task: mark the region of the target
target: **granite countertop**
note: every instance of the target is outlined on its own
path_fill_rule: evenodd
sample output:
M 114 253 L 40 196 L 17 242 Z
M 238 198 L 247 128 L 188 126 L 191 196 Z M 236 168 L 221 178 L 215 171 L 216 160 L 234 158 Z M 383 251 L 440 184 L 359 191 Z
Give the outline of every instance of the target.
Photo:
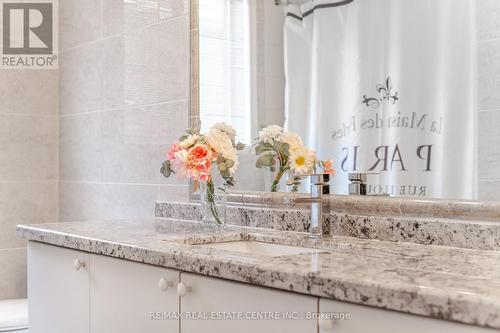
M 379 241 L 336 236 L 320 241 L 309 240 L 307 233 L 279 231 L 270 229 L 228 226 L 221 231 L 216 231 L 196 222 L 162 219 L 143 221 L 90 222 L 80 223 L 60 223 L 37 225 L 18 225 L 17 234 L 26 239 L 94 253 L 262 286 L 431 317 L 496 328 L 500 328 L 500 252 L 455 248 L 451 247 Z M 273 257 L 201 247 L 195 244 L 236 240 L 252 240 L 318 248 L 318 253 Z

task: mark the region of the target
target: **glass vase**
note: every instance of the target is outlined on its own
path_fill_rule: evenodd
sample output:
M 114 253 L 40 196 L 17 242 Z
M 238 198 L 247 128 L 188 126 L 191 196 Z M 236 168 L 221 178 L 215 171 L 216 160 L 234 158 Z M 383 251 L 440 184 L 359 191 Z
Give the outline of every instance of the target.
M 271 170 L 267 169 L 264 175 L 265 190 L 267 191 L 276 192 L 286 191 L 287 185 L 287 179 L 286 172 L 282 171 L 278 168 L 274 169 L 276 170 Z
M 209 226 L 219 228 L 224 226 L 226 222 L 227 189 L 223 186 L 217 186 L 211 179 L 209 182 L 200 182 L 200 196 L 201 206 L 202 222 Z

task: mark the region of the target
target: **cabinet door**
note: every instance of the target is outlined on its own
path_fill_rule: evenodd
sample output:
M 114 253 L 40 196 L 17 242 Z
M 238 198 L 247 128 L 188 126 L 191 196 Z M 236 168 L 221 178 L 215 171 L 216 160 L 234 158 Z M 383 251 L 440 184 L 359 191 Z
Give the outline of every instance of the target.
M 490 329 L 430 318 L 375 308 L 371 307 L 321 299 L 320 302 L 320 313 L 327 314 L 348 314 L 349 319 L 339 320 L 328 322 L 322 321 L 320 324 L 320 333 L 357 333 L 361 332 L 380 333 L 402 332 L 407 333 L 441 333 L 445 332 L 462 333 L 493 333 L 494 331 Z
M 89 333 L 89 279 L 88 268 L 89 256 L 85 253 L 34 242 L 30 242 L 28 246 L 28 304 L 30 333 Z
M 143 332 L 154 333 L 179 332 L 179 321 L 176 317 L 168 318 L 167 312 L 177 313 L 179 309 L 179 302 L 176 290 L 179 279 L 179 272 L 149 265 L 97 255 L 91 255 L 90 293 L 91 311 L 91 333 L 132 333 Z
M 291 318 L 295 314 L 300 317 L 308 313 L 317 312 L 318 304 L 318 298 L 281 291 L 242 284 L 219 279 L 215 279 L 187 273 L 181 273 L 181 284 L 188 290 L 187 294 L 181 298 L 181 312 L 184 316 L 181 320 L 181 333 L 282 333 L 317 333 L 317 320 L 290 320 L 279 319 L 257 320 L 257 316 L 274 313 L 281 317 L 285 315 Z M 231 318 L 222 319 L 221 315 L 234 316 Z M 211 318 L 212 320 L 200 320 L 204 318 Z M 241 319 L 236 319 L 238 315 Z

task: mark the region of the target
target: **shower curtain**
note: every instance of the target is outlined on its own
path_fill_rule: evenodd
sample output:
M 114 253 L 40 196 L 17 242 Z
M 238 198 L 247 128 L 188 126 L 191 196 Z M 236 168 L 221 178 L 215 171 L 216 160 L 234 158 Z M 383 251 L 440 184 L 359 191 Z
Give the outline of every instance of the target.
M 348 190 L 348 172 L 370 172 L 368 191 L 372 194 L 387 193 L 391 195 L 451 198 L 476 198 L 476 70 L 475 9 L 474 0 L 362 0 L 326 1 L 308 1 L 300 6 L 289 5 L 286 10 L 285 32 L 286 114 L 286 128 L 300 134 L 308 146 L 316 148 L 321 159 L 333 159 L 338 173 L 333 182 L 334 193 L 345 194 Z

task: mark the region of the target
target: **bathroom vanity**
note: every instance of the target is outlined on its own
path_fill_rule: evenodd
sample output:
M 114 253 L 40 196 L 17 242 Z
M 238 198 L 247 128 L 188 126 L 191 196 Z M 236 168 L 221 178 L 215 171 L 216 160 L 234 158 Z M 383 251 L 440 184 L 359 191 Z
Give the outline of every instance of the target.
M 457 332 L 492 332 L 500 327 L 500 287 L 499 272 L 500 252 L 400 243 L 333 236 L 323 240 L 312 240 L 304 232 L 290 232 L 259 228 L 228 226 L 222 231 L 215 231 L 199 223 L 166 219 L 152 221 L 50 224 L 33 226 L 18 226 L 18 234 L 29 240 L 28 274 L 30 317 L 30 332 L 73 333 L 152 332 L 301 332 Z M 267 315 L 266 320 L 255 320 L 259 316 Z

